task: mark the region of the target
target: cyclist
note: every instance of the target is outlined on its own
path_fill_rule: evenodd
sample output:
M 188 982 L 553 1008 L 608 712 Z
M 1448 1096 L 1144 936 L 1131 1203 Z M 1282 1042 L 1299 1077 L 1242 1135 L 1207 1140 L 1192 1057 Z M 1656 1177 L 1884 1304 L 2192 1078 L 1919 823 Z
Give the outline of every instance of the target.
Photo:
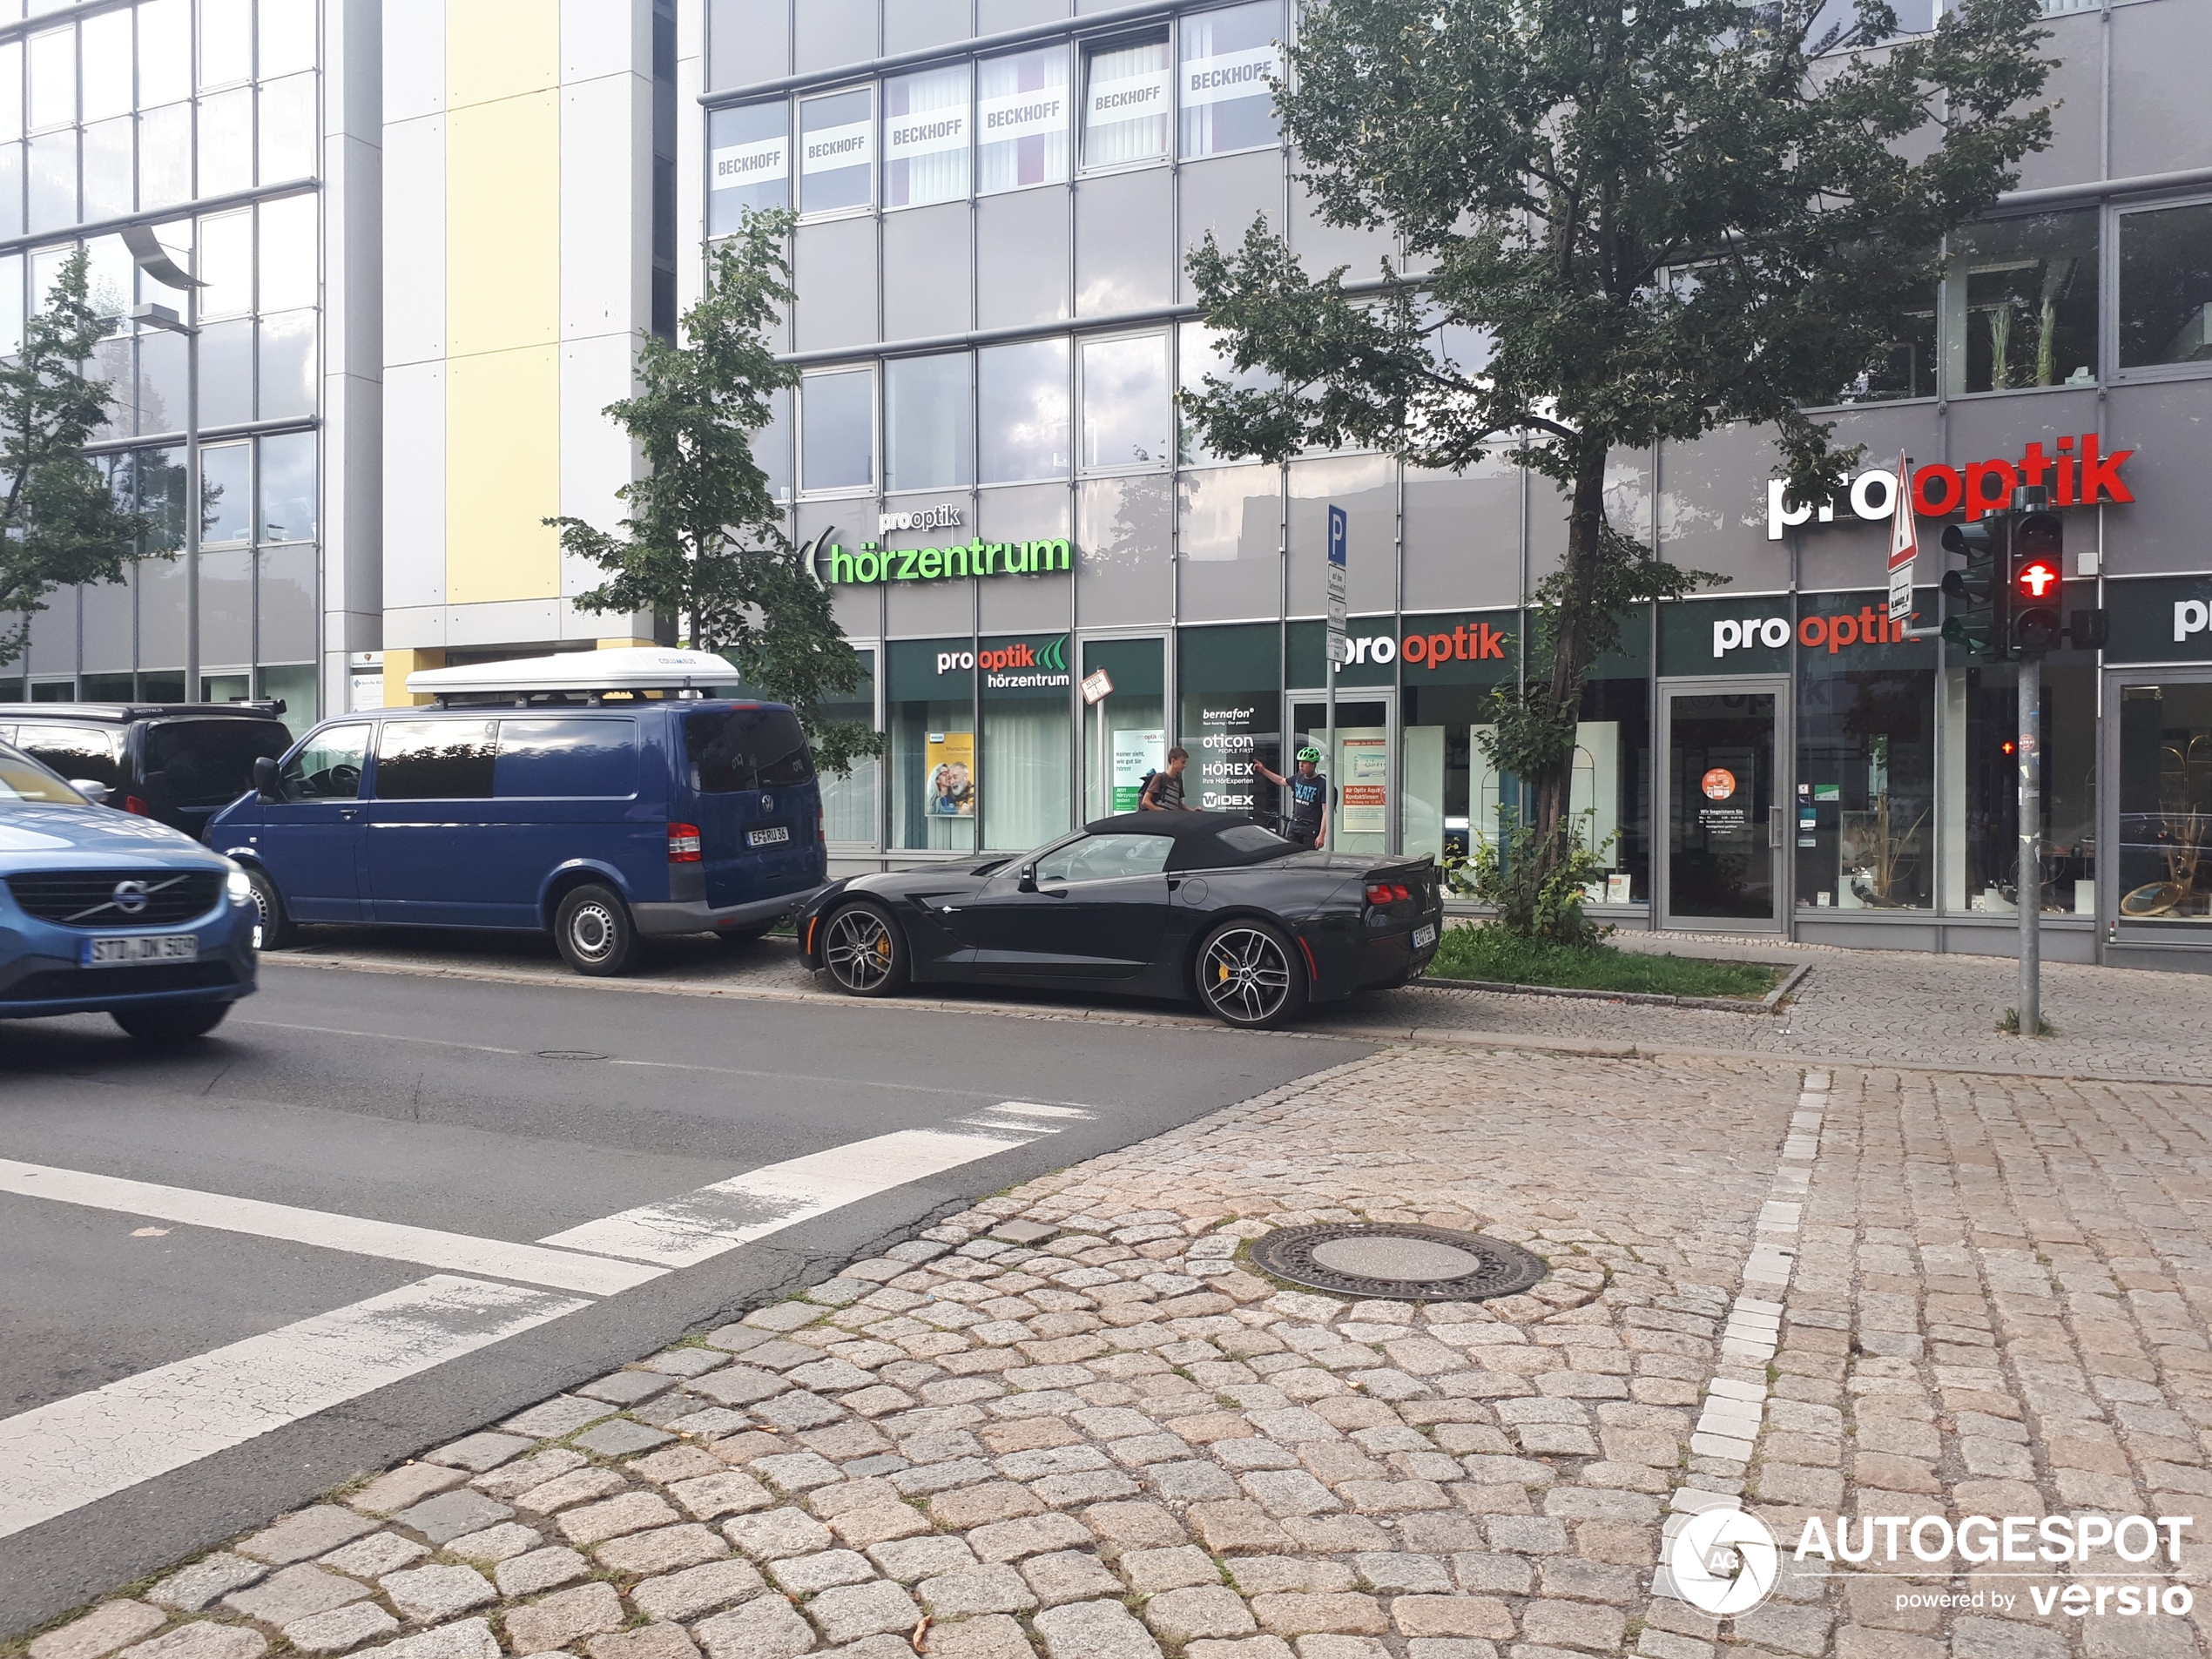
M 1323 843 L 1325 816 L 1330 799 L 1328 779 L 1318 771 L 1321 757 L 1319 750 L 1309 745 L 1298 749 L 1295 773 L 1287 779 L 1266 767 L 1263 762 L 1254 760 L 1252 772 L 1288 791 L 1282 832 L 1285 839 L 1318 848 Z

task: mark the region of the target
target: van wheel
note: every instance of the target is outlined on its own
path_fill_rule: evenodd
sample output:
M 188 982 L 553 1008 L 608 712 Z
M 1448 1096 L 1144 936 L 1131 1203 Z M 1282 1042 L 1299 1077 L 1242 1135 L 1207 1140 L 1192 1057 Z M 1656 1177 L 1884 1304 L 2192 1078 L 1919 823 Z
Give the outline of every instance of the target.
M 199 1039 L 214 1029 L 227 1015 L 233 1007 L 229 1001 L 179 1006 L 141 1008 L 114 1011 L 111 1016 L 127 1035 L 143 1045 L 152 1048 L 173 1048 Z
M 1196 988 L 1205 1008 L 1225 1023 L 1243 1028 L 1273 1028 L 1293 1020 L 1306 1007 L 1309 988 L 1304 966 L 1291 941 L 1275 927 L 1258 921 L 1235 920 L 1221 925 L 1208 935 L 1197 956 Z
M 556 913 L 555 934 L 561 954 L 575 971 L 590 976 L 617 976 L 631 971 L 639 954 L 640 942 L 626 905 L 617 894 L 603 885 L 583 885 L 563 896 Z
M 258 952 L 286 948 L 297 942 L 297 930 L 286 912 L 281 897 L 272 879 L 260 867 L 246 867 L 255 909 L 254 947 Z
M 910 974 L 907 948 L 896 925 L 887 913 L 873 904 L 857 903 L 836 911 L 827 924 L 821 951 L 823 962 L 834 981 L 847 994 L 863 996 L 887 996 L 903 989 Z

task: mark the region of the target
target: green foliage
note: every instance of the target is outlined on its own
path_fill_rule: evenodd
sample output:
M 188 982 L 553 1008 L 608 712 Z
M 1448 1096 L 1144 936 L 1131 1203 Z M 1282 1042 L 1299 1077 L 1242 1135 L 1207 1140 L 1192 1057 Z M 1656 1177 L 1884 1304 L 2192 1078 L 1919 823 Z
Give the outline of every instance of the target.
M 651 612 L 677 618 L 690 645 L 725 654 L 746 685 L 794 707 L 813 745 L 818 766 L 839 773 L 880 747 L 880 736 L 864 724 L 825 718 L 820 705 L 863 685 L 864 669 L 835 620 L 828 593 L 813 575 L 806 550 L 793 544 L 752 447 L 752 436 L 772 420 L 772 395 L 797 385 L 798 369 L 778 360 L 767 334 L 794 299 L 785 248 L 793 221 L 788 213 L 747 213 L 740 233 L 717 247 L 706 291 L 683 319 L 681 345 L 646 337 L 637 357 L 637 394 L 604 410 L 638 446 L 649 470 L 615 493 L 629 508 L 616 536 L 575 517 L 554 517 L 564 550 L 608 570 L 610 580 L 575 599 L 577 609 L 595 612 Z
M 1608 945 L 1574 946 L 1520 936 L 1501 925 L 1486 924 L 1447 929 L 1427 973 L 1436 977 L 1645 994 L 1757 999 L 1769 995 L 1784 970 L 1762 964 L 1689 959 L 1668 954 L 1624 951 Z
M 58 587 L 119 581 L 129 562 L 138 556 L 167 556 L 177 541 L 145 516 L 120 510 L 107 478 L 83 451 L 104 423 L 113 398 L 105 381 L 86 379 L 82 368 L 111 328 L 87 300 L 87 256 L 81 249 L 64 261 L 44 309 L 26 320 L 23 350 L 0 365 L 0 473 L 7 489 L 0 502 L 0 616 L 16 618 L 0 635 L 0 666 L 17 659 L 27 644 L 32 617 Z
M 1594 849 L 1584 841 L 1581 825 L 1572 817 L 1563 819 L 1548 833 L 1532 825 L 1504 826 L 1500 840 L 1479 840 L 1467 865 L 1467 880 L 1476 900 L 1496 907 L 1499 924 L 1518 936 L 1577 947 L 1591 946 L 1608 932 L 1591 922 L 1581 909 L 1586 887 L 1603 881 L 1608 868 L 1603 857 L 1611 842 Z
M 1771 428 L 1797 500 L 1831 495 L 1858 453 L 1830 448 L 1831 427 L 1804 416 L 1884 353 L 1899 313 L 1932 280 L 1942 237 L 2014 183 L 2012 165 L 2049 142 L 2049 111 L 2026 108 L 2047 80 L 2038 0 L 1960 0 L 1933 32 L 1862 55 L 1824 53 L 1886 39 L 1896 20 L 1885 0 L 1859 0 L 1849 23 L 1810 38 L 1820 0 L 1323 0 L 1307 10 L 1277 104 L 1325 221 L 1388 233 L 1407 251 L 1354 288 L 1345 267 L 1311 273 L 1262 219 L 1229 251 L 1210 237 L 1187 260 L 1194 288 L 1229 368 L 1181 399 L 1198 442 L 1213 453 L 1283 461 L 1312 448 L 1372 446 L 1427 469 L 1460 469 L 1503 452 L 1560 485 L 1568 523 L 1566 556 L 1536 595 L 1543 613 L 1528 685 L 1503 699 L 1492 754 L 1533 789 L 1540 867 L 1562 857 L 1573 729 L 1589 666 L 1636 601 L 1678 597 L 1716 579 L 1662 565 L 1606 522 L 1608 458 L 1745 421 Z

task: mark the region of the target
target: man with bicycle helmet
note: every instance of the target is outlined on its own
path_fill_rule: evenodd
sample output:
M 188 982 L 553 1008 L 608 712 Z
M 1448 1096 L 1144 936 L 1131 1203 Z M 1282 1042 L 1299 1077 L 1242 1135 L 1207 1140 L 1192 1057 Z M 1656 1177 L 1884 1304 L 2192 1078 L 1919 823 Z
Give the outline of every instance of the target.
M 1319 848 L 1323 843 L 1325 816 L 1330 799 L 1328 779 L 1318 771 L 1322 756 L 1318 749 L 1307 744 L 1297 751 L 1295 773 L 1287 778 L 1273 772 L 1256 759 L 1251 771 L 1286 792 L 1282 833 L 1285 839 Z

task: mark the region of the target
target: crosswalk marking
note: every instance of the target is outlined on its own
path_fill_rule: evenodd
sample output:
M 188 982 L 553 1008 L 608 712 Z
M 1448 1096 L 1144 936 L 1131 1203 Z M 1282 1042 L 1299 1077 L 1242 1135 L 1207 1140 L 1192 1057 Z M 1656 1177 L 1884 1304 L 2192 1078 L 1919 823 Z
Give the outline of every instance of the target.
M 10 1535 L 306 1417 L 592 1305 L 586 1300 L 536 1289 L 441 1275 L 0 1420 L 0 1536 Z

